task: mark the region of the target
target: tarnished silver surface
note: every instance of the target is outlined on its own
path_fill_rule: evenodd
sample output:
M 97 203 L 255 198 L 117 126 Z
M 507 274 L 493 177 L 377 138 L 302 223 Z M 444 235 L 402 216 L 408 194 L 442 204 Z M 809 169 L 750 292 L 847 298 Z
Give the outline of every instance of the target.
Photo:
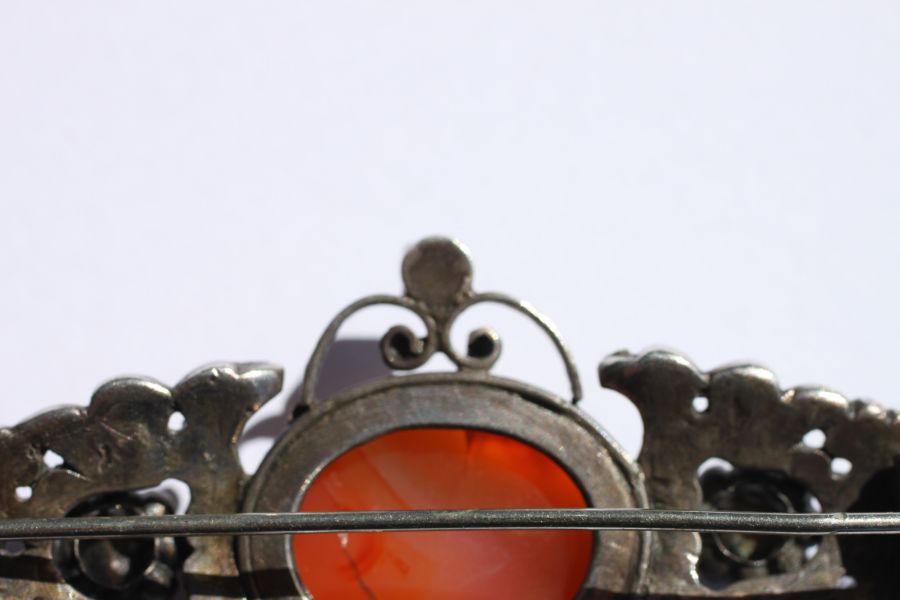
M 353 447 L 392 431 L 413 427 L 454 427 L 488 430 L 528 442 L 561 464 L 580 486 L 590 506 L 601 508 L 642 508 L 647 505 L 640 474 L 618 445 L 589 417 L 573 404 L 582 395 L 576 369 L 560 337 L 547 320 L 528 304 L 503 294 L 480 294 L 471 290 L 472 268 L 467 252 L 455 241 L 431 237 L 417 244 L 403 260 L 402 274 L 407 293 L 402 296 L 373 296 L 352 304 L 334 319 L 320 339 L 306 372 L 303 397 L 304 409 L 270 452 L 251 482 L 243 508 L 245 512 L 283 513 L 295 511 L 316 474 L 327 464 Z M 391 304 L 406 307 L 421 318 L 428 333 L 420 340 L 405 326 L 392 327 L 382 339 L 381 348 L 385 363 L 398 370 L 411 370 L 424 365 L 435 352 L 444 352 L 460 371 L 393 376 L 345 392 L 334 398 L 317 402 L 313 396 L 320 367 L 342 323 L 353 313 L 373 304 Z M 500 353 L 499 335 L 483 327 L 470 335 L 466 354 L 458 353 L 450 343 L 450 331 L 457 315 L 478 302 L 499 302 L 529 316 L 549 337 L 559 351 L 570 378 L 573 403 L 521 382 L 496 377 L 489 372 Z M 629 593 L 640 589 L 647 559 L 647 533 L 617 530 L 595 535 L 594 554 L 583 597 L 593 597 L 598 593 Z M 254 598 L 311 598 L 303 583 L 303 573 L 297 573 L 288 536 L 254 536 L 239 539 L 240 570 L 247 574 Z
M 282 388 L 282 370 L 267 364 L 246 363 L 211 366 L 191 374 L 172 389 L 150 379 L 131 378 L 117 379 L 97 389 L 88 408 L 64 408 L 45 413 L 13 428 L 0 430 L 0 471 L 4 485 L 0 487 L 0 514 L 1 518 L 64 517 L 88 503 L 103 503 L 107 497 L 125 505 L 132 501 L 122 493 L 152 487 L 171 477 L 185 482 L 191 490 L 190 514 L 236 513 L 246 477 L 238 460 L 235 444 L 245 423 L 252 413 Z M 4 598 L 77 599 L 87 597 L 67 582 L 60 567 L 70 553 L 47 541 L 28 541 L 19 556 L 0 555 L 0 595 Z M 184 572 L 183 585 L 194 596 L 232 597 L 242 595 L 230 537 L 191 537 L 180 560 Z M 93 553 L 103 552 L 107 559 L 107 569 L 84 567 L 95 580 L 89 589 L 101 588 L 114 598 L 159 597 L 122 584 L 124 579 L 132 580 L 142 574 L 122 574 L 122 548 L 93 547 Z M 176 431 L 169 428 L 170 417 L 177 412 L 184 416 L 183 426 Z M 52 467 L 44 463 L 47 450 L 57 454 L 64 462 Z M 164 597 L 178 590 L 166 588 Z
M 439 374 L 410 375 L 358 389 L 317 405 L 295 421 L 262 463 L 249 488 L 243 510 L 247 512 L 282 513 L 296 511 L 313 478 L 320 469 L 347 450 L 385 433 L 409 427 L 456 427 L 478 429 L 509 435 L 529 443 L 566 467 L 573 479 L 579 483 L 590 506 L 608 508 L 645 507 L 644 492 L 635 469 L 592 421 L 568 403 L 525 386 L 471 372 L 453 375 Z M 238 539 L 241 571 L 249 575 L 254 598 L 309 598 L 295 564 L 287 536 L 257 536 Z M 585 588 L 627 592 L 638 588 L 643 572 L 647 534 L 612 530 L 596 536 L 594 558 Z
M 402 277 L 407 291 L 401 296 L 381 294 L 366 297 L 348 306 L 333 319 L 321 337 L 307 366 L 302 387 L 302 399 L 307 406 L 313 403 L 320 370 L 342 324 L 352 315 L 369 306 L 392 305 L 408 309 L 420 319 L 426 328 L 425 338 L 419 338 L 406 326 L 391 327 L 380 342 L 385 363 L 395 370 L 412 370 L 422 366 L 437 352 L 442 352 L 461 370 L 488 371 L 499 357 L 501 346 L 499 335 L 486 326 L 470 333 L 466 353 L 461 353 L 451 344 L 450 335 L 456 319 L 471 306 L 481 303 L 501 304 L 525 315 L 546 333 L 560 354 L 570 381 L 572 401 L 576 403 L 581 399 L 582 391 L 579 376 L 569 351 L 555 327 L 528 302 L 500 293 L 476 293 L 472 288 L 473 269 L 468 252 L 458 241 L 433 236 L 421 241 L 408 252 L 402 264 Z
M 33 600 L 207 598 L 309 598 L 288 543 L 291 534 L 307 532 L 455 529 L 595 529 L 594 561 L 579 598 L 781 598 L 831 600 L 896 598 L 900 584 L 900 535 L 848 535 L 900 531 L 900 422 L 893 412 L 818 387 L 781 390 L 770 371 L 754 365 L 729 367 L 706 373 L 672 352 L 616 353 L 600 365 L 601 384 L 626 394 L 641 411 L 646 434 L 639 462 L 633 462 L 599 425 L 576 406 L 582 390 L 572 358 L 553 326 L 528 303 L 503 294 L 474 292 L 469 254 L 455 241 L 431 237 L 414 246 L 403 262 L 404 294 L 369 296 L 347 307 L 327 326 L 308 364 L 294 417 L 250 481 L 239 465 L 235 447 L 248 417 L 281 388 L 280 369 L 256 363 L 211 366 L 191 374 L 172 389 L 149 379 L 118 379 L 98 389 L 88 408 L 58 408 L 0 433 L 0 540 L 18 540 L 0 547 L 0 597 Z M 350 448 L 398 428 L 438 426 L 482 429 L 528 442 L 562 465 L 580 486 L 591 509 L 296 513 L 317 472 Z M 379 345 L 385 363 L 397 372 L 419 369 L 438 351 L 448 356 L 458 371 L 389 376 L 324 399 L 314 398 L 321 368 L 343 322 L 358 310 L 380 304 L 405 307 L 422 320 L 427 334 L 419 339 L 405 326 L 390 327 Z M 528 316 L 555 344 L 570 380 L 570 400 L 490 372 L 500 353 L 500 337 L 488 327 L 474 330 L 463 353 L 450 344 L 450 331 L 461 312 L 480 302 L 500 303 Z M 185 482 L 192 493 L 187 515 L 173 515 L 172 502 L 150 489 L 169 478 Z M 169 418 L 183 414 L 183 427 Z
M 878 474 L 896 485 L 895 458 L 900 452 L 900 423 L 893 412 L 868 403 L 848 400 L 838 393 L 822 388 L 781 389 L 771 371 L 755 365 L 738 365 L 704 373 L 683 357 L 670 352 L 656 351 L 637 356 L 622 352 L 606 359 L 600 368 L 601 384 L 624 393 L 637 405 L 644 422 L 644 439 L 639 463 L 645 478 L 651 506 L 660 509 L 707 510 L 764 510 L 786 512 L 840 512 L 860 509 L 865 487 Z M 840 544 L 832 537 L 809 539 L 802 545 L 797 538 L 782 540 L 749 536 L 727 537 L 686 532 L 661 532 L 654 534 L 647 584 L 650 593 L 729 596 L 838 588 L 849 583 L 844 577 L 851 574 L 860 586 L 875 586 L 890 574 L 848 570 L 845 566 L 883 541 Z M 891 503 L 883 489 L 870 492 L 882 501 L 877 510 L 898 510 L 900 505 Z M 722 460 L 702 475 L 698 472 L 709 459 Z

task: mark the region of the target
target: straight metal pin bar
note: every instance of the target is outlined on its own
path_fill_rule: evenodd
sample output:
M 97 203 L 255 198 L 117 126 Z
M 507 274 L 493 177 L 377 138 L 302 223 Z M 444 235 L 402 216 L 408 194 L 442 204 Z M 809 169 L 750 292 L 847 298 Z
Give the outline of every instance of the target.
M 21 518 L 0 520 L 0 540 L 28 540 L 78 538 L 249 535 L 348 532 L 420 531 L 429 530 L 538 530 L 543 529 L 576 530 L 676 530 L 703 532 L 735 532 L 791 535 L 900 534 L 900 513 L 828 513 L 818 514 L 689 511 L 644 509 L 588 509 L 439 510 L 300 513 L 239 513 L 235 514 L 48 518 Z

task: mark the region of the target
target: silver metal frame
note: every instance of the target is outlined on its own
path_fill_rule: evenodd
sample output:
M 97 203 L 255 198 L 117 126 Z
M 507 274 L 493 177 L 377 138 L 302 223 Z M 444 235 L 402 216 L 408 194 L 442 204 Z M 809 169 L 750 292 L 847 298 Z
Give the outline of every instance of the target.
M 900 420 L 895 413 L 866 402 L 851 401 L 825 388 L 780 389 L 771 372 L 750 364 L 704 373 L 683 357 L 669 352 L 612 355 L 600 367 L 601 384 L 627 395 L 640 410 L 646 428 L 643 451 L 635 464 L 602 429 L 576 406 L 582 386 L 567 347 L 549 321 L 527 303 L 503 294 L 474 292 L 469 253 L 455 241 L 433 237 L 416 244 L 403 261 L 404 294 L 366 297 L 341 311 L 326 328 L 307 366 L 298 414 L 251 480 L 240 467 L 235 445 L 249 416 L 281 389 L 279 368 L 255 363 L 218 365 L 199 370 L 171 388 L 149 379 L 121 378 L 98 389 L 89 407 L 56 409 L 0 433 L 0 540 L 20 540 L 19 552 L 0 547 L 0 597 L 54 600 L 160 598 L 176 578 L 194 598 L 308 597 L 289 548 L 290 533 L 448 529 L 595 529 L 593 563 L 580 598 L 727 597 L 845 599 L 895 598 L 900 578 L 892 562 L 900 553 L 900 536 L 863 537 L 845 534 L 900 533 Z M 400 428 L 437 426 L 482 429 L 513 437 L 539 449 L 565 468 L 585 493 L 589 509 L 296 513 L 300 500 L 317 474 L 336 457 L 359 444 Z M 459 369 L 456 373 L 395 375 L 321 401 L 314 393 L 322 366 L 343 322 L 358 310 L 381 303 L 406 308 L 422 320 L 427 334 L 420 339 L 404 326 L 390 327 L 379 345 L 386 364 L 397 371 L 418 369 L 440 351 Z M 499 334 L 486 327 L 471 332 L 465 353 L 453 348 L 449 335 L 459 314 L 481 302 L 500 303 L 529 317 L 556 347 L 570 380 L 571 403 L 529 385 L 490 374 L 502 348 Z M 114 539 L 152 536 L 156 541 L 126 547 L 143 548 L 145 569 L 122 582 L 114 571 Z M 187 515 L 173 515 L 164 500 L 139 492 L 172 477 L 189 485 L 193 497 Z M 752 548 L 762 534 L 785 535 L 777 554 L 747 561 L 724 546 L 724 533 L 748 534 L 735 540 Z M 737 577 L 719 589 L 700 580 L 706 560 L 734 561 Z M 735 511 L 747 490 L 763 490 L 780 505 L 767 512 Z M 715 489 L 697 468 L 712 456 L 730 461 L 733 468 Z M 803 433 L 820 428 L 827 438 L 821 449 L 803 445 Z M 799 540 L 818 535 L 816 556 L 800 558 Z M 820 503 L 822 512 L 793 504 L 796 490 Z M 853 461 L 850 474 L 833 473 L 830 460 L 839 457 Z M 186 417 L 182 430 L 169 429 L 166 422 L 176 412 Z M 47 450 L 63 457 L 60 466 L 44 464 Z M 692 405 L 699 396 L 709 401 L 705 410 Z M 858 578 L 847 590 L 847 573 Z M 88 572 L 91 587 L 80 586 Z
M 590 507 L 603 508 L 645 508 L 646 501 L 640 476 L 632 463 L 600 427 L 573 405 L 532 387 L 479 372 L 464 372 L 456 374 L 430 374 L 396 377 L 364 387 L 312 407 L 279 440 L 257 472 L 247 492 L 243 511 L 254 513 L 287 513 L 296 511 L 308 487 L 322 468 L 350 449 L 389 432 L 407 428 L 434 427 L 477 429 L 503 434 L 532 445 L 558 462 L 580 486 Z M 310 598 L 295 567 L 289 536 L 255 536 L 241 538 L 238 545 L 240 570 L 248 576 L 254 597 L 291 597 Z M 603 590 L 630 593 L 640 588 L 647 559 L 648 535 L 618 530 L 595 535 L 594 555 L 584 591 Z M 289 573 L 293 588 L 287 585 L 288 577 L 273 578 L 273 570 Z

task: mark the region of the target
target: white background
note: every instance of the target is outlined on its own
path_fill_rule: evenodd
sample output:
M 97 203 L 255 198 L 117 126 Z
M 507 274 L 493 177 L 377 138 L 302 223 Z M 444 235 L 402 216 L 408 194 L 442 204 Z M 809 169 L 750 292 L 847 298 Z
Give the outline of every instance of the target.
M 341 307 L 366 293 L 400 291 L 399 262 L 406 248 L 423 236 L 442 232 L 465 241 L 475 257 L 477 289 L 504 291 L 530 299 L 554 320 L 570 343 L 582 374 L 587 406 L 632 453 L 640 446 L 640 422 L 629 402 L 597 386 L 596 365 L 610 351 L 661 346 L 680 349 L 706 369 L 737 360 L 758 360 L 776 370 L 784 386 L 815 382 L 896 407 L 900 242 L 900 6 L 891 2 L 335 2 L 217 2 L 5 2 L 0 9 L 0 361 L 3 377 L 0 422 L 10 425 L 53 405 L 87 403 L 95 386 L 116 375 L 141 372 L 172 384 L 196 366 L 214 360 L 268 359 L 286 366 L 286 390 L 295 389 L 318 334 Z M 484 309 L 461 325 L 496 324 L 506 345 L 498 370 L 563 393 L 566 381 L 549 345 L 522 318 Z M 377 338 L 396 321 L 396 312 L 375 312 L 349 323 L 348 336 Z M 281 395 L 261 418 L 281 413 L 288 394 Z M 248 452 L 251 467 L 264 448 L 257 443 Z

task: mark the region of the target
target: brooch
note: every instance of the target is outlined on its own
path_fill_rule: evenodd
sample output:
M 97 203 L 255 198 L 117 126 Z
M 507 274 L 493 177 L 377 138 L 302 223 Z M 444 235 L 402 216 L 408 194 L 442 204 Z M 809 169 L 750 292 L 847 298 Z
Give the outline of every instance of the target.
M 894 598 L 898 583 L 892 564 L 900 554 L 900 537 L 888 534 L 900 532 L 900 426 L 895 412 L 818 387 L 782 389 L 771 371 L 756 365 L 731 366 L 705 372 L 675 352 L 615 353 L 600 362 L 599 383 L 626 396 L 640 410 L 645 436 L 637 461 L 628 456 L 601 425 L 578 406 L 582 385 L 567 347 L 550 321 L 525 301 L 504 294 L 475 292 L 471 259 L 459 242 L 429 237 L 410 249 L 402 264 L 403 294 L 369 296 L 343 309 L 326 328 L 306 368 L 296 411 L 254 474 L 243 472 L 236 448 L 249 417 L 282 389 L 282 369 L 269 363 L 217 364 L 191 373 L 172 387 L 147 378 L 118 378 L 98 388 L 87 406 L 52 410 L 0 432 L 0 596 L 30 600 L 216 598 L 555 600 L 614 598 Z M 526 316 L 556 350 L 571 384 L 567 398 L 491 372 L 503 346 L 496 331 L 482 327 L 470 333 L 465 349 L 453 347 L 450 332 L 461 313 L 478 303 L 497 303 Z M 373 304 L 401 307 L 421 321 L 424 335 L 403 326 L 388 327 L 378 347 L 392 374 L 321 399 L 315 396 L 322 366 L 345 320 Z M 191 496 L 183 515 L 160 483 L 181 481 Z M 455 371 L 419 372 L 437 352 L 447 356 Z

